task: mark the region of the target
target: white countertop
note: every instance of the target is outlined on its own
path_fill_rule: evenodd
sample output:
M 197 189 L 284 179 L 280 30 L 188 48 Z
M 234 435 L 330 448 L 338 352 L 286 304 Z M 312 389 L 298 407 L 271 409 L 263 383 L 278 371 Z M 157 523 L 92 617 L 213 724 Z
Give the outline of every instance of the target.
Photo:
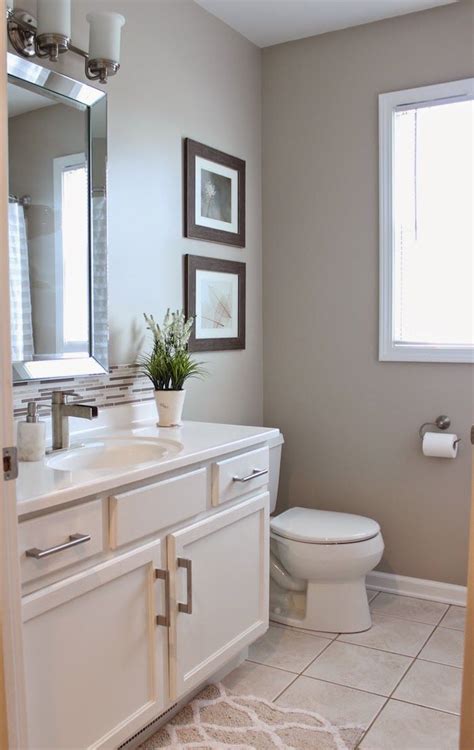
M 184 422 L 181 427 L 169 428 L 160 428 L 156 426 L 155 406 L 153 401 L 103 409 L 98 419 L 93 422 L 71 419 L 71 446 L 85 440 L 112 436 L 165 438 L 178 441 L 184 446 L 178 453 L 171 453 L 156 461 L 151 461 L 138 467 L 96 471 L 84 470 L 71 472 L 52 469 L 46 464 L 46 460 L 35 462 L 20 462 L 16 489 L 19 517 L 108 490 L 121 485 L 139 481 L 195 463 L 271 440 L 279 436 L 279 429 L 199 422 Z

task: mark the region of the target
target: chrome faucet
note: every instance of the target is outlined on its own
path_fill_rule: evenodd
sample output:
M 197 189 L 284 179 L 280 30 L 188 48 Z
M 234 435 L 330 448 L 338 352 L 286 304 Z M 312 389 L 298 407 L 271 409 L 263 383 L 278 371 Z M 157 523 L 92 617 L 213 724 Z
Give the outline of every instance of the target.
M 72 391 L 58 391 L 51 392 L 52 402 L 51 401 L 52 418 L 52 450 L 61 450 L 69 448 L 69 425 L 68 418 L 73 417 L 91 420 L 98 416 L 98 410 L 97 406 L 78 403 L 67 403 L 67 396 L 72 395 L 79 395 Z

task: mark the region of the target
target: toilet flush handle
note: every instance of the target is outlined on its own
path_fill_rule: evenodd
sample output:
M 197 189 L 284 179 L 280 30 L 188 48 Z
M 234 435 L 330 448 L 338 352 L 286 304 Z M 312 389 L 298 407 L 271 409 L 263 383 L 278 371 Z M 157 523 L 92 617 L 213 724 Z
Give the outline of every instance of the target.
M 237 482 L 244 483 L 261 476 L 268 474 L 270 470 L 266 469 L 262 470 L 254 469 L 252 473 L 246 476 L 242 477 L 234 476 L 232 481 Z

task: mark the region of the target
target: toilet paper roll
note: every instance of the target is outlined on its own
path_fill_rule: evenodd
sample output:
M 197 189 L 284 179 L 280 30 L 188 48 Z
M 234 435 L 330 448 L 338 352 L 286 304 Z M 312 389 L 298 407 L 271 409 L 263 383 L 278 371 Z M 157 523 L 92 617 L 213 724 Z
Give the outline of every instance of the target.
M 423 435 L 422 449 L 424 455 L 429 457 L 450 458 L 455 458 L 457 455 L 458 443 L 455 443 L 458 439 L 456 434 L 445 434 L 428 432 Z

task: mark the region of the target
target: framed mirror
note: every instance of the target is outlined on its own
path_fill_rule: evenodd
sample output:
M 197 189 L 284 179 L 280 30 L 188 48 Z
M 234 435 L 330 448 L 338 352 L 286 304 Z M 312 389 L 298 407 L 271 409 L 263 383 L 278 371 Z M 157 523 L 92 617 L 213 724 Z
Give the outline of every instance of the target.
M 107 126 L 106 93 L 8 53 L 9 227 L 10 294 L 13 382 L 53 379 L 108 372 L 106 194 Z

